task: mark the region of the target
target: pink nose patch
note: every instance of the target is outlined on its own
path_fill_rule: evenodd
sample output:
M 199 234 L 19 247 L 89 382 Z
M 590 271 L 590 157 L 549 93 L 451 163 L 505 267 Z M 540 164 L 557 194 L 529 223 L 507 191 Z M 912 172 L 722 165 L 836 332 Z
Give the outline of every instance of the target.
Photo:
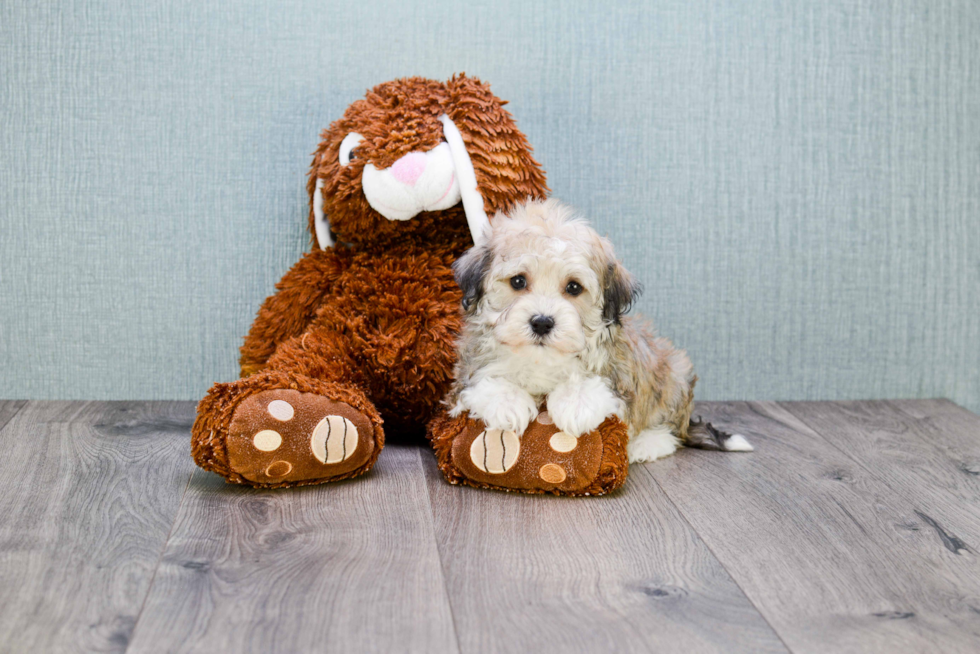
M 408 185 L 414 185 L 417 180 L 425 170 L 426 164 L 426 157 L 423 153 L 414 152 L 404 156 L 394 163 L 391 169 L 392 175 L 399 181 Z

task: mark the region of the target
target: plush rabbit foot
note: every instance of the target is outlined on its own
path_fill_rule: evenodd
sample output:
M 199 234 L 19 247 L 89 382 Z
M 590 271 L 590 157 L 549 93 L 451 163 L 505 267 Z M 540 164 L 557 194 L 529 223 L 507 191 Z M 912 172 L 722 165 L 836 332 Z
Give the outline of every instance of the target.
M 368 462 L 375 450 L 372 424 L 366 416 L 345 403 L 334 401 L 324 396 L 287 389 L 264 391 L 248 397 L 236 409 L 228 429 L 227 446 L 229 468 L 249 481 L 264 484 L 280 484 L 294 482 L 327 481 L 356 472 Z
M 429 435 L 435 449 L 440 468 L 449 483 L 527 493 L 550 493 L 560 495 L 601 495 L 616 489 L 625 482 L 628 466 L 626 453 L 627 427 L 616 417 L 607 418 L 597 429 L 576 437 L 559 430 L 545 410 L 539 414 L 522 435 L 510 430 L 488 429 L 482 421 L 471 419 L 466 413 L 454 418 L 443 412 L 429 423 Z
M 384 444 L 381 420 L 373 406 L 357 389 L 277 372 L 264 372 L 227 384 L 216 384 L 199 406 L 199 414 L 192 431 L 192 453 L 199 466 L 223 476 L 231 482 L 263 487 L 278 487 L 322 483 L 356 476 L 368 471 L 374 464 Z

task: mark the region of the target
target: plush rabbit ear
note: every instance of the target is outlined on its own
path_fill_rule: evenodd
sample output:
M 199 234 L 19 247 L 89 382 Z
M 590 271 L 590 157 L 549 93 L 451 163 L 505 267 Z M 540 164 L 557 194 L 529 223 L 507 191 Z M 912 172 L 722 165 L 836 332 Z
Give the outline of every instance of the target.
M 470 157 L 458 128 L 447 115 L 442 115 L 440 119 L 443 125 L 445 139 L 450 149 L 459 187 L 465 214 L 474 244 L 478 247 L 485 242 L 490 225 L 484 206 L 484 199 L 478 188 L 474 169 Z
M 445 85 L 450 97 L 444 111 L 457 129 L 465 146 L 475 178 L 475 183 L 484 202 L 482 206 L 484 214 L 492 217 L 496 213 L 510 211 L 515 206 L 529 199 L 544 200 L 548 192 L 544 174 L 539 164 L 534 160 L 530 146 L 524 134 L 519 131 L 513 117 L 504 107 L 506 103 L 491 92 L 489 85 L 463 74 L 453 76 Z M 448 141 L 448 129 L 443 129 Z
M 314 224 L 317 241 L 321 249 L 328 249 L 334 245 L 334 241 L 331 235 L 329 222 L 324 215 L 323 207 L 324 203 L 323 194 L 324 181 L 317 178 L 313 199 Z

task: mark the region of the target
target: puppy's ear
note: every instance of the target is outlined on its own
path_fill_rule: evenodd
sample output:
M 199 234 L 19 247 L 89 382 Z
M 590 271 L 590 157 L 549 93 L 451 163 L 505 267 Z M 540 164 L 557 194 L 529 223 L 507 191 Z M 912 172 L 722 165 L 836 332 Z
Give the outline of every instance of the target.
M 622 315 L 629 311 L 634 301 L 638 298 L 642 291 L 642 286 L 618 261 L 611 259 L 607 265 L 604 283 L 604 295 L 603 318 L 608 323 L 619 324 Z
M 474 246 L 469 250 L 453 264 L 454 276 L 463 293 L 462 306 L 466 313 L 475 308 L 485 291 L 485 278 L 489 271 L 493 257 L 492 252 L 487 245 Z

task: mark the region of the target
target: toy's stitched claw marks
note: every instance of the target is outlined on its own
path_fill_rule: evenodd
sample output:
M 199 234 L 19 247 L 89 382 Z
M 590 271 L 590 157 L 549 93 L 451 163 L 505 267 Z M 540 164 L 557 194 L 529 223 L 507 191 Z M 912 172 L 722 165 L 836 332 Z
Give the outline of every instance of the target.
M 506 472 L 511 469 L 516 462 L 520 451 L 520 440 L 516 432 L 491 429 L 482 431 L 474 440 L 470 449 L 470 456 L 473 463 L 479 470 L 493 474 L 498 474 Z
M 463 205 L 470 231 L 475 245 L 479 245 L 483 243 L 490 228 L 490 224 L 484 208 L 484 200 L 478 188 L 474 169 L 460 132 L 451 119 L 446 115 L 441 115 L 440 120 L 443 124 L 445 138 L 451 152 L 456 173 Z
M 335 463 L 343 461 L 350 457 L 355 451 L 358 441 L 358 432 L 356 426 L 349 420 L 342 416 L 328 415 L 322 419 L 313 432 L 311 440 L 311 449 L 314 456 L 323 463 Z

